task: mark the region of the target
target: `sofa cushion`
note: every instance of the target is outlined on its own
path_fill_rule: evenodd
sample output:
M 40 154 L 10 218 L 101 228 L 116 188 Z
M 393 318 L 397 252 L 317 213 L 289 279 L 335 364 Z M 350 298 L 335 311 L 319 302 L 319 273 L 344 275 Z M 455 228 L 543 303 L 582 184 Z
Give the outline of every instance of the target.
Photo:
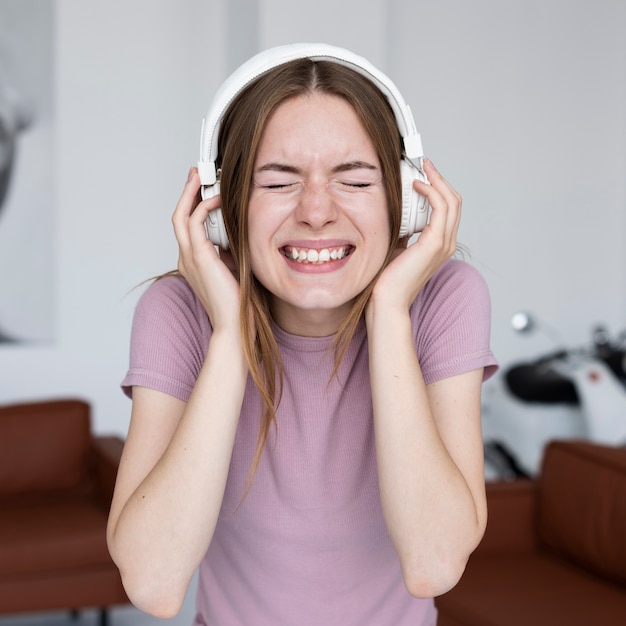
M 535 534 L 536 520 L 536 508 L 537 486 L 535 481 L 521 479 L 513 481 L 486 482 L 486 492 L 488 504 L 488 517 L 486 531 L 476 551 L 480 553 L 525 552 L 533 552 L 536 548 L 536 538 Z
M 546 449 L 540 480 L 538 514 L 538 535 L 544 547 L 578 565 L 608 579 L 621 584 L 626 584 L 626 448 L 604 446 L 588 442 L 571 442 L 552 442 Z
M 4 496 L 52 490 L 71 489 L 78 486 L 86 473 L 88 458 L 90 434 L 89 404 L 78 400 L 57 400 L 0 407 L 0 495 Z
M 112 565 L 106 542 L 107 511 L 95 501 L 86 497 L 77 496 L 43 499 L 37 504 L 18 505 L 0 510 L 0 582 L 7 578 L 33 575 L 56 574 L 88 568 Z
M 626 592 L 615 585 L 608 584 L 579 568 L 545 554 L 537 553 L 503 553 L 498 555 L 492 554 L 476 554 L 471 556 L 465 573 L 456 587 L 450 592 L 434 599 L 440 614 L 438 626 L 535 626 L 542 625 L 558 626 L 562 624 L 569 626 L 623 626 L 626 613 Z

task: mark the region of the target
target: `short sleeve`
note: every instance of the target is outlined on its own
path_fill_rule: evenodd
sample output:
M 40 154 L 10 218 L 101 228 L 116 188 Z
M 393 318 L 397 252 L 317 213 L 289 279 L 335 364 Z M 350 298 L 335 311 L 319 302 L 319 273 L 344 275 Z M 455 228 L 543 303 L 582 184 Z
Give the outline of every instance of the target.
M 127 396 L 132 396 L 132 386 L 142 386 L 157 390 L 185 401 L 189 398 L 205 358 L 211 331 L 208 316 L 188 283 L 181 276 L 167 276 L 152 283 L 140 298 L 134 314 L 131 335 L 129 368 L 121 384 L 122 389 Z
M 429 383 L 484 367 L 483 381 L 489 379 L 497 370 L 497 362 L 490 348 L 491 302 L 487 285 L 478 271 L 465 261 L 450 260 L 436 273 L 419 295 L 412 307 L 411 314 L 415 346 L 425 382 Z

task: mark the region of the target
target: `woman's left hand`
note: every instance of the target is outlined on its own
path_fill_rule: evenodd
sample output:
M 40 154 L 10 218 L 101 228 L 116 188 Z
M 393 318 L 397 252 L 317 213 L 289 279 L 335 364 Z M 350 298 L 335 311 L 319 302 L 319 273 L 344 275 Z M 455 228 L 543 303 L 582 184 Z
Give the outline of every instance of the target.
M 416 597 L 432 597 L 448 591 L 459 579 L 469 556 L 484 533 L 486 518 L 480 425 L 480 388 L 483 370 L 479 369 L 425 384 L 409 309 L 419 292 L 456 250 L 462 198 L 428 161 L 423 164 L 431 185 L 414 181 L 414 190 L 427 197 L 432 209 L 430 221 L 414 244 L 407 247 L 407 240 L 399 242 L 394 258 L 379 276 L 366 308 L 370 377 L 381 507 L 389 535 L 397 552 L 407 589 Z
M 437 170 L 430 160 L 424 160 L 424 169 L 431 185 L 416 180 L 413 184 L 416 191 L 427 198 L 431 208 L 430 220 L 419 236 L 418 241 L 409 247 L 407 238 L 400 240 L 393 260 L 385 269 L 377 280 L 370 302 L 382 302 L 408 309 L 421 290 L 442 264 L 455 253 L 457 242 L 457 234 L 460 222 L 462 198 Z

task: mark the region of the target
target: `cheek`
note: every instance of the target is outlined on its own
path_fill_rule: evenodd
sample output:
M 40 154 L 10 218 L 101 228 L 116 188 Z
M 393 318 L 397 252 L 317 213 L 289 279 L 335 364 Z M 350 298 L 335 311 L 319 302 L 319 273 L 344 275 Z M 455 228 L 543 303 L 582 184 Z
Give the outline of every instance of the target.
M 258 277 L 258 271 L 263 265 L 260 261 L 267 253 L 267 251 L 263 249 L 259 229 L 254 223 L 249 221 L 248 240 L 248 247 L 250 268 L 253 274 Z
M 389 250 L 388 239 L 385 233 L 383 237 L 382 232 L 379 241 L 379 245 L 377 245 L 375 250 L 372 251 L 371 257 L 372 271 L 374 275 L 379 271 L 380 271 L 384 264 Z
M 262 238 L 264 227 L 264 221 L 262 218 L 263 213 L 257 205 L 257 203 L 250 202 L 247 217 L 247 236 L 249 249 L 257 248 Z
M 281 199 L 261 197 L 250 200 L 247 219 L 249 249 L 263 250 L 265 254 L 274 250 L 273 246 L 277 236 L 281 231 L 285 223 L 293 213 L 293 201 L 286 198 Z
M 361 231 L 365 236 L 370 238 L 370 244 L 382 247 L 386 250 L 389 246 L 392 220 L 386 202 L 374 206 L 370 206 L 364 213 L 362 209 L 353 212 L 353 219 Z
M 249 262 L 251 271 L 258 280 L 263 283 L 263 276 L 267 274 L 270 259 L 275 251 L 273 244 L 272 232 L 273 227 L 268 218 L 271 214 L 251 205 L 247 220 L 247 240 L 249 255 Z
M 398 242 L 396 237 L 394 241 L 391 241 L 391 227 L 392 221 L 389 213 L 386 209 L 385 213 L 377 225 L 377 230 L 376 234 L 378 245 L 377 249 L 379 253 L 380 268 L 384 262 L 388 253 L 390 245 L 394 245 Z

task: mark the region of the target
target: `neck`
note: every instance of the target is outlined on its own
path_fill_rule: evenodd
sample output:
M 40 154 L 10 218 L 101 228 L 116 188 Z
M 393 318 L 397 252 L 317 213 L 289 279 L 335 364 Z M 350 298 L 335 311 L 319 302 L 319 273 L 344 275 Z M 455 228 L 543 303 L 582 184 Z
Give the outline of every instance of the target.
M 352 303 L 348 303 L 342 307 L 333 310 L 323 309 L 296 310 L 282 301 L 280 304 L 274 303 L 270 307 L 272 316 L 275 322 L 281 329 L 290 334 L 308 337 L 326 337 L 336 334 L 342 323 L 349 313 Z

